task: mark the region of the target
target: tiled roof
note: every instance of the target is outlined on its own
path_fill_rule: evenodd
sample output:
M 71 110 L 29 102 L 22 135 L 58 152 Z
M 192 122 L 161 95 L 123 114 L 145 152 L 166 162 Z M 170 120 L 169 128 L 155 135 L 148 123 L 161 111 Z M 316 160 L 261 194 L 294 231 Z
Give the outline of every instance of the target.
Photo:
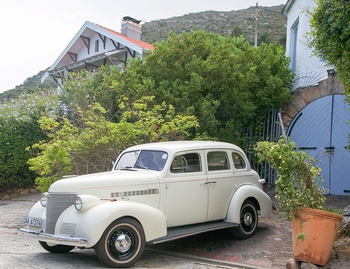
M 94 23 L 95 25 L 104 29 L 112 33 L 113 34 L 131 42 L 138 46 L 148 50 L 154 50 L 154 46 L 146 42 L 140 40 L 136 40 L 132 38 L 126 36 L 118 32 L 105 27 Z

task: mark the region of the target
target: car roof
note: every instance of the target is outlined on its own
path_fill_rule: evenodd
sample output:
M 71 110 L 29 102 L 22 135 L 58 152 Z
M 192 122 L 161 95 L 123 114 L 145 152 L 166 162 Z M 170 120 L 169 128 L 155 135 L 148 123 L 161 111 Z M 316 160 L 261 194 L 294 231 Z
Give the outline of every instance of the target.
M 243 152 L 241 148 L 233 144 L 225 142 L 211 141 L 194 141 L 179 141 L 159 142 L 149 143 L 132 146 L 124 151 L 139 150 L 163 150 L 169 152 L 175 152 L 185 150 L 196 150 L 201 149 L 199 150 L 210 149 L 233 149 L 238 151 Z

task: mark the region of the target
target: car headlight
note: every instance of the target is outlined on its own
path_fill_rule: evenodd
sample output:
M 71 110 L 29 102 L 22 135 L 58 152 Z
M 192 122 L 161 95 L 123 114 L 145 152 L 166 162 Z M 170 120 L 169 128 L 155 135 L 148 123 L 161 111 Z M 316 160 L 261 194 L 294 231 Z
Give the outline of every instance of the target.
M 75 200 L 74 206 L 77 211 L 84 211 L 93 207 L 99 204 L 100 203 L 100 199 L 98 197 L 90 195 L 77 195 L 76 199 Z
M 48 206 L 47 205 L 47 202 L 48 198 L 47 197 L 47 193 L 43 193 L 41 196 L 40 200 L 40 204 L 44 207 Z
M 74 205 L 76 210 L 78 211 L 82 211 L 81 210 L 83 207 L 83 203 L 81 197 L 77 196 L 75 200 L 75 201 Z

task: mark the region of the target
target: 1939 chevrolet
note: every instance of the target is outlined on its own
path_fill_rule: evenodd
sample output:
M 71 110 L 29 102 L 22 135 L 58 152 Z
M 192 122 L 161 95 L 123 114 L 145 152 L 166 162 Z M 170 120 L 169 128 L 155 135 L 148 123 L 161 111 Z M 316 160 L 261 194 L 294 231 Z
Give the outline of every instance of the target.
M 94 248 L 100 260 L 109 267 L 130 267 L 141 257 L 146 244 L 155 244 L 213 230 L 228 228 L 236 238 L 244 239 L 253 236 L 257 228 L 259 210 L 262 217 L 270 216 L 272 209 L 271 199 L 262 189 L 263 180 L 250 166 L 246 156 L 240 148 L 230 143 L 207 141 L 178 141 L 145 144 L 131 147 L 122 152 L 117 159 L 112 171 L 65 178 L 55 182 L 30 211 L 28 216 L 23 218 L 23 226 L 17 233 L 35 236 L 45 250 L 56 253 L 68 252 L 75 248 Z

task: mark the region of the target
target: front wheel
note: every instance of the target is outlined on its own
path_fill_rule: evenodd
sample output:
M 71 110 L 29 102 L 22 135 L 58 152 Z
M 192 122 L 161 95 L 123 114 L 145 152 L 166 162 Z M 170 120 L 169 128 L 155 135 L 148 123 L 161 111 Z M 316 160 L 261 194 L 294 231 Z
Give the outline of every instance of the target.
M 52 253 L 67 253 L 74 249 L 75 248 L 74 246 L 60 245 L 49 246 L 46 242 L 40 241 L 39 240 L 40 245 L 46 250 Z
M 99 241 L 95 246 L 96 253 L 100 260 L 109 267 L 120 268 L 131 267 L 141 257 L 145 246 L 145 238 L 143 229 L 139 222 L 131 218 L 123 218 L 116 220 L 107 227 Z
M 240 215 L 240 222 L 239 226 L 231 228 L 230 227 L 230 231 L 233 235 L 235 237 L 239 239 L 245 239 L 249 238 L 255 234 L 258 224 L 258 215 L 257 210 L 255 205 L 252 201 L 248 200 L 246 200 L 243 204 L 241 208 Z

